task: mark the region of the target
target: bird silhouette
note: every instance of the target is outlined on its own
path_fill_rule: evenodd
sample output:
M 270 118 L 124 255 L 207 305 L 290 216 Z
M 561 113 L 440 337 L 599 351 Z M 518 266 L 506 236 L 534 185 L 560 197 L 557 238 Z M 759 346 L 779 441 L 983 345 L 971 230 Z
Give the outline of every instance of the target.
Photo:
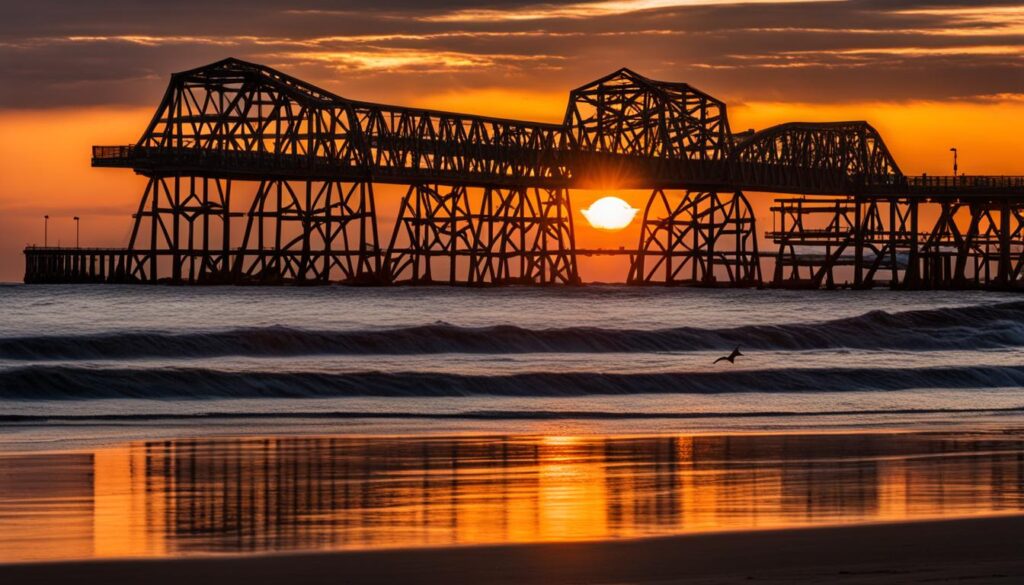
M 744 356 L 739 350 L 739 346 L 737 346 L 728 356 L 724 356 L 717 359 L 712 363 L 716 364 L 721 361 L 728 361 L 731 363 L 735 363 L 735 359 L 740 356 Z

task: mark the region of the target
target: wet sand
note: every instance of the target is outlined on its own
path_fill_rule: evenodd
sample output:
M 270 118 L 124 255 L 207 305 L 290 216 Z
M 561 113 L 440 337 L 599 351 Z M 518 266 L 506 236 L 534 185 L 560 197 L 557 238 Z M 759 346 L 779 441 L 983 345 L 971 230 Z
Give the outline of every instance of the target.
M 1006 584 L 1024 582 L 1024 515 L 956 520 L 709 534 L 612 541 L 461 547 L 220 558 L 76 562 L 9 565 L 0 567 L 3 583 L 121 583 L 142 582 L 157 585 L 244 583 L 250 585 L 293 583 L 405 584 L 448 583 L 525 584 L 698 583 L 837 583 L 841 584 L 938 583 Z
M 1024 438 L 1018 430 L 772 435 L 576 436 L 546 435 L 375 437 L 230 437 L 137 441 L 59 451 L 0 451 L 0 583 L 510 583 L 882 583 L 1024 583 Z
M 610 437 L 606 436 L 330 437 L 213 438 L 142 441 L 74 451 L 0 453 L 0 562 L 65 561 L 106 558 L 170 558 L 217 554 L 262 554 L 615 540 L 706 533 L 922 520 L 1024 513 L 1024 438 L 1018 432 L 970 432 Z

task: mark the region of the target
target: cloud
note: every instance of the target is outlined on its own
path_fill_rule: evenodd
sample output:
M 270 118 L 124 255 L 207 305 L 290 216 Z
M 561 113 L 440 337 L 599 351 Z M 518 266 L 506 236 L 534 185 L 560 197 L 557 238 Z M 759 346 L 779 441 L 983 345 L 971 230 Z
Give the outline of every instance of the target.
M 465 52 L 399 48 L 376 47 L 372 46 L 356 50 L 340 51 L 306 51 L 286 53 L 271 53 L 266 56 L 275 61 L 322 64 L 342 72 L 376 72 L 399 73 L 410 71 L 421 73 L 434 73 L 487 68 L 493 70 L 504 67 L 550 67 L 562 57 L 547 55 L 477 54 Z
M 566 91 L 623 65 L 653 77 L 690 82 L 731 102 L 764 100 L 819 101 L 955 99 L 1024 93 L 1024 5 L 1002 0 L 834 0 L 737 2 L 722 0 L 489 1 L 445 0 L 429 4 L 413 0 L 354 0 L 339 6 L 326 0 L 182 2 L 38 0 L 10 7 L 0 25 L 0 108 L 40 108 L 83 105 L 156 104 L 170 73 L 232 56 L 273 65 L 347 97 L 388 102 L 412 101 L 427 93 L 453 93 L 483 87 L 549 94 Z
M 512 10 L 492 8 L 469 8 L 423 16 L 418 19 L 429 22 L 465 22 L 524 21 L 554 19 L 580 19 L 650 10 L 699 6 L 736 4 L 736 0 L 602 0 L 598 1 L 557 4 L 549 3 L 521 6 Z M 745 4 L 772 4 L 810 2 L 816 0 L 745 0 Z

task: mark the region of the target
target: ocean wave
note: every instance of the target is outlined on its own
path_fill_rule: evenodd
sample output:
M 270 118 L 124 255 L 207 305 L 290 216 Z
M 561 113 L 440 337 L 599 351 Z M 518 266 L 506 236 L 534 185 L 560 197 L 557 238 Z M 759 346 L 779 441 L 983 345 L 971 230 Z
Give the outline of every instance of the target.
M 890 313 L 878 310 L 855 317 L 808 324 L 755 325 L 720 329 L 678 328 L 651 330 L 627 330 L 584 327 L 553 329 L 529 329 L 508 325 L 485 327 L 461 327 L 444 323 L 382 330 L 316 331 L 278 326 L 189 333 L 135 332 L 65 336 L 32 336 L 0 338 L 0 359 L 25 360 L 133 359 L 150 357 L 187 358 L 226 356 L 364 355 L 399 355 L 453 353 L 495 354 L 548 352 L 591 353 L 626 352 L 678 352 L 726 349 L 737 345 L 760 350 L 805 350 L 838 348 L 906 350 L 987 349 L 1024 346 L 1024 301 L 999 304 Z
M 187 399 L 222 398 L 298 398 L 368 396 L 423 397 L 488 395 L 503 396 L 571 396 L 649 394 L 711 394 L 734 393 L 885 391 L 940 388 L 954 389 L 1024 387 L 1024 366 L 993 366 L 914 368 L 814 368 L 711 371 L 646 374 L 535 372 L 510 375 L 464 375 L 443 373 L 370 371 L 349 373 L 277 372 L 229 372 L 197 368 L 170 368 L 148 369 L 126 368 L 105 369 L 34 365 L 0 371 L 0 399 L 41 400 L 132 398 Z

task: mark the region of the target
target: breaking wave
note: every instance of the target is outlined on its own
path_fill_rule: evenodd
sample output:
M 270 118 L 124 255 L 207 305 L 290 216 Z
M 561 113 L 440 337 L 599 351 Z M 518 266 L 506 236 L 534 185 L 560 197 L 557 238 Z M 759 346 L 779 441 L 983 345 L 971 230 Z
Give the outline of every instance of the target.
M 243 328 L 220 331 L 185 333 L 135 332 L 66 336 L 32 336 L 0 338 L 0 359 L 39 360 L 127 359 L 152 357 L 187 358 L 226 356 L 368 355 L 399 355 L 452 353 L 491 354 L 549 352 L 597 353 L 618 352 L 681 352 L 730 348 L 736 345 L 763 350 L 805 350 L 837 348 L 906 350 L 987 349 L 1024 346 L 1024 301 L 999 304 L 898 312 L 874 311 L 855 317 L 808 324 L 755 325 L 720 329 L 678 328 L 654 330 L 627 330 L 584 327 L 553 329 L 529 329 L 508 325 L 475 328 L 438 324 L 381 330 L 335 331 L 316 331 L 283 327 Z
M 419 397 L 488 395 L 505 396 L 571 396 L 647 394 L 715 394 L 749 392 L 804 392 L 893 391 L 927 388 L 965 389 L 1024 386 L 1024 366 L 994 366 L 914 368 L 819 368 L 642 374 L 573 373 L 539 372 L 497 376 L 415 372 L 386 372 L 372 371 L 336 374 L 305 372 L 227 372 L 200 368 L 116 369 L 80 368 L 65 366 L 32 365 L 0 371 L 0 399 L 41 400 L 132 398 L 200 399 L 209 398 L 298 398 L 364 396 L 396 396 Z

